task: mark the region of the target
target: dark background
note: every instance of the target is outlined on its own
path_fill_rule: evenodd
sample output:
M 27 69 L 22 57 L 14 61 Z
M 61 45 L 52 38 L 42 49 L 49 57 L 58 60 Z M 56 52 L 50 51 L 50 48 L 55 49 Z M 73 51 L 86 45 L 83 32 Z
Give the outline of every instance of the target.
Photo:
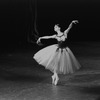
M 36 14 L 35 10 L 37 9 L 37 17 L 36 26 L 40 36 L 49 35 L 55 34 L 54 30 L 54 26 L 55 24 L 59 24 L 61 28 L 62 32 L 63 31 L 67 28 L 71 21 L 75 19 L 79 20 L 79 24 L 73 26 L 69 33 L 68 38 L 69 41 L 77 42 L 86 41 L 100 41 L 99 37 L 100 31 L 99 25 L 100 21 L 100 1 L 98 0 L 55 0 L 36 0 L 36 3 L 35 0 L 0 0 L 0 44 L 2 48 L 5 47 L 20 46 L 25 45 L 29 43 L 31 43 L 31 38 L 34 41 L 33 37 L 32 37 L 34 32 L 35 34 L 34 27 L 34 22 Z M 32 32 L 33 30 L 33 34 Z
M 36 0 L 36 4 L 34 0 L 0 0 L 0 100 L 5 100 L 1 98 L 5 98 L 7 100 L 33 100 L 34 97 L 38 100 L 42 99 L 47 100 L 65 100 L 69 99 L 72 100 L 100 100 L 100 38 L 100 30 L 99 26 L 100 20 L 100 0 Z M 39 46 L 32 42 L 35 42 L 34 38 L 35 30 L 34 23 L 36 14 L 35 7 L 37 8 L 37 16 L 36 25 L 40 36 L 49 35 L 55 34 L 54 29 L 54 24 L 59 24 L 63 32 L 67 28 L 71 21 L 75 19 L 79 20 L 79 24 L 73 26 L 68 35 L 68 40 L 71 45 L 72 46 L 68 46 L 72 51 L 75 56 L 78 60 L 82 67 L 76 73 L 64 75 L 59 76 L 60 79 L 57 87 L 53 86 L 51 81 L 51 77 L 52 73 L 48 70 L 47 70 L 42 66 L 37 63 L 33 57 L 35 53 L 44 46 Z M 57 41 L 50 40 L 42 41 L 45 45 L 52 44 Z

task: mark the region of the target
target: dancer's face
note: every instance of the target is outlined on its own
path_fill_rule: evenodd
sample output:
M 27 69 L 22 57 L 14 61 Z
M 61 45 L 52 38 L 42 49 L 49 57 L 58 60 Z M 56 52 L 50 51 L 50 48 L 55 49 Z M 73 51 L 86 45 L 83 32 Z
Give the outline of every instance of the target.
M 60 28 L 57 24 L 56 26 L 55 24 L 54 29 L 56 32 L 60 31 Z

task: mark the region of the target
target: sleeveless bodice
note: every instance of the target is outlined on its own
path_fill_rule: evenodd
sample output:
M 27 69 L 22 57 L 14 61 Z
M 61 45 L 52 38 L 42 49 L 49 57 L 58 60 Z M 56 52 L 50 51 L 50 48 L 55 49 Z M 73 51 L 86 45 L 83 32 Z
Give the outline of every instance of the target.
M 64 34 L 60 36 L 56 36 L 57 41 L 58 43 L 58 47 L 61 48 L 65 48 L 67 45 L 67 41 L 66 43 L 67 37 L 68 36 L 65 36 Z

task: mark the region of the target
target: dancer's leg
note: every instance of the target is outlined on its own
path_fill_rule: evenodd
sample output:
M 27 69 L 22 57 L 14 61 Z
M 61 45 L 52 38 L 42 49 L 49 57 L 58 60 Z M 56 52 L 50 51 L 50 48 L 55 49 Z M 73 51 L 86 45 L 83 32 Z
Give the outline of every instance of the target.
M 54 84 L 57 85 L 59 78 L 57 72 L 54 72 L 55 78 Z
M 54 71 L 54 74 L 52 76 L 52 84 L 57 85 L 59 79 L 58 75 L 56 71 Z
M 52 77 L 52 84 L 54 84 L 55 78 L 55 74 L 53 74 Z

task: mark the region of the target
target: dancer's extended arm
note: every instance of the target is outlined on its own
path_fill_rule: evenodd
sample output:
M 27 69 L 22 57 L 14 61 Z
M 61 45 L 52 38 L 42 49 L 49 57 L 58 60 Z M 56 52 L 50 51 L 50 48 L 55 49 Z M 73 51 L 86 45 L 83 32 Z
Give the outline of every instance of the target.
M 54 35 L 50 36 L 46 36 L 40 37 L 37 41 L 38 44 L 41 40 L 42 39 L 46 39 L 55 38 L 56 36 L 57 35 Z
M 68 28 L 64 31 L 64 34 L 68 34 L 69 30 L 72 28 L 73 24 L 79 23 L 78 22 L 78 20 L 73 20 L 70 24 Z

